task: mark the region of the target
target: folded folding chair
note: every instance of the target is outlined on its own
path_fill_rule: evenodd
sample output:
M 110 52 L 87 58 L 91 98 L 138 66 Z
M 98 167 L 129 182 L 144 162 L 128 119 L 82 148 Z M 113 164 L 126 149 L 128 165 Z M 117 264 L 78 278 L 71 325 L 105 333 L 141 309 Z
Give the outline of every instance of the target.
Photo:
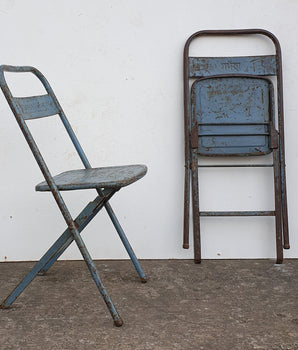
M 35 67 L 18 67 L 2 65 L 0 69 L 0 82 L 1 88 L 39 166 L 46 180 L 36 186 L 36 191 L 51 191 L 66 222 L 67 228 L 57 241 L 53 244 L 40 260 L 0 306 L 7 309 L 37 275 L 45 273 L 75 239 L 77 245 L 100 292 L 112 316 L 115 325 L 120 327 L 123 323 L 101 281 L 99 274 L 81 237 L 81 232 L 102 208 L 105 208 L 113 223 L 140 277 L 142 282 L 146 282 L 146 277 L 109 203 L 113 195 L 123 187 L 131 184 L 140 179 L 146 174 L 147 168 L 143 165 L 135 165 L 98 168 L 92 168 L 69 123 L 52 89 L 46 79 Z M 52 177 L 27 125 L 27 120 L 52 116 L 59 115 L 85 168 L 77 170 L 71 170 Z M 26 97 L 13 97 L 4 77 L 4 72 L 18 72 L 33 73 L 42 83 L 46 91 L 45 95 Z M 97 197 L 84 208 L 77 218 L 73 219 L 62 197 L 60 192 L 66 190 L 78 190 L 81 189 L 96 189 Z
M 283 259 L 283 249 L 289 249 L 285 164 L 283 106 L 281 49 L 277 38 L 270 32 L 259 29 L 250 30 L 209 30 L 196 32 L 187 40 L 184 50 L 184 110 L 185 132 L 185 187 L 184 210 L 184 229 L 183 248 L 189 248 L 189 219 L 190 193 L 192 192 L 194 244 L 194 259 L 196 263 L 201 263 L 200 224 L 200 217 L 245 216 L 275 216 L 277 263 L 281 263 Z M 275 203 L 275 209 L 270 211 L 199 211 L 199 192 L 198 169 L 201 167 L 273 167 Z M 273 42 L 276 54 L 259 56 L 223 57 L 193 57 L 189 55 L 190 46 L 194 39 L 205 37 L 242 36 L 247 35 L 261 35 L 267 37 Z M 236 157 L 261 156 L 272 153 L 272 164 L 222 164 L 200 165 L 199 161 L 206 157 L 230 157 L 231 162 Z M 275 77 L 277 82 L 275 87 L 273 81 Z M 275 115 L 275 105 L 277 112 L 277 119 Z

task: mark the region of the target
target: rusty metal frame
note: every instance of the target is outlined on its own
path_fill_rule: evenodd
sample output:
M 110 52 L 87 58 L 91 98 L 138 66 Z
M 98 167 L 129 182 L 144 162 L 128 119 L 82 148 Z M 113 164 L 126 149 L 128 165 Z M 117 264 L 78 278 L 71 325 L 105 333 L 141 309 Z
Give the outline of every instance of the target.
M 58 114 L 84 166 L 87 170 L 92 168 L 77 138 L 50 85 L 40 71 L 33 67 L 25 66 L 21 67 L 9 66 L 0 66 L 0 86 L 10 106 L 39 167 L 45 178 L 47 185 L 52 193 L 68 227 L 57 240 L 5 300 L 1 303 L 0 308 L 4 309 L 9 307 L 35 277 L 39 274 L 44 274 L 67 248 L 74 241 L 75 241 L 85 261 L 94 281 L 110 312 L 116 326 L 122 326 L 123 322 L 107 292 L 101 280 L 95 265 L 81 237 L 81 232 L 102 208 L 105 208 L 123 244 L 133 263 L 142 282 L 146 283 L 146 277 L 131 246 L 128 241 L 120 224 L 109 203 L 109 201 L 114 194 L 120 190 L 123 185 L 112 182 L 110 187 L 104 188 L 100 186 L 94 187 L 98 194 L 94 201 L 89 203 L 81 212 L 76 219 L 73 219 L 64 201 L 59 188 L 50 172 L 26 123 L 26 119 L 34 119 Z M 48 95 L 19 98 L 13 97 L 4 77 L 4 72 L 27 73 L 33 73 L 42 83 Z M 33 116 L 24 116 L 19 106 L 18 101 L 28 107 Z M 35 111 L 33 107 L 37 107 Z M 136 177 L 133 181 L 137 181 Z
M 194 137 L 190 118 L 191 112 L 189 81 L 190 77 L 189 66 L 189 49 L 193 40 L 204 36 L 216 36 L 261 35 L 270 39 L 273 43 L 275 48 L 276 66 L 277 90 L 278 133 L 273 134 L 278 140 L 278 148 L 273 148 L 273 153 L 275 188 L 275 211 L 268 214 L 256 211 L 256 215 L 274 215 L 276 218 L 276 228 L 282 224 L 282 237 L 277 231 L 276 235 L 277 255 L 277 263 L 283 262 L 282 241 L 284 249 L 289 249 L 288 216 L 287 204 L 286 181 L 284 131 L 283 85 L 282 78 L 282 62 L 281 49 L 279 41 L 271 32 L 261 29 L 241 29 L 239 30 L 205 30 L 199 31 L 191 35 L 186 42 L 184 49 L 183 71 L 184 77 L 184 125 L 185 147 L 185 170 L 184 193 L 184 215 L 183 238 L 183 248 L 188 249 L 189 247 L 190 199 L 191 188 L 192 186 L 193 206 L 193 216 L 194 244 L 195 262 L 200 264 L 201 260 L 200 225 L 200 216 L 206 216 L 209 214 L 199 211 L 198 174 L 198 159 L 197 150 L 193 151 Z M 255 214 L 246 212 L 223 212 L 213 216 L 250 216 Z M 280 206 L 281 217 L 275 213 L 279 212 Z M 264 165 L 268 167 L 273 165 Z

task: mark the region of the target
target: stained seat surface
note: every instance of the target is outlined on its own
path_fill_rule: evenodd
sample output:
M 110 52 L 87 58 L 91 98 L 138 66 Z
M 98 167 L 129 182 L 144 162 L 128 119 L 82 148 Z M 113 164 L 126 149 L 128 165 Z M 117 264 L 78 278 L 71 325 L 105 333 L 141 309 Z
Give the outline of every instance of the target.
M 126 186 L 142 178 L 147 173 L 147 167 L 144 165 L 129 165 L 127 166 L 119 166 L 84 169 L 72 170 L 64 172 L 53 177 L 54 180 L 59 190 L 75 190 L 80 189 L 103 188 L 118 188 Z M 44 181 L 36 185 L 36 191 L 50 191 L 48 184 Z

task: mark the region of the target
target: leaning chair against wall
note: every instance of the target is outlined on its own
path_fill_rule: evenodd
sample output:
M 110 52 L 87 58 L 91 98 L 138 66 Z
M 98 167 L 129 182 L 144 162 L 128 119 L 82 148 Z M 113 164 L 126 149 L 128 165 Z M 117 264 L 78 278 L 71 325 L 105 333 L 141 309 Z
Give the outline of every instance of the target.
M 243 216 L 275 216 L 276 242 L 276 263 L 283 263 L 283 249 L 289 249 L 285 163 L 284 133 L 282 71 L 281 52 L 280 45 L 276 37 L 270 32 L 260 29 L 249 29 L 247 30 L 208 30 L 196 32 L 187 40 L 184 50 L 184 110 L 185 132 L 185 187 L 184 210 L 184 231 L 183 248 L 189 248 L 189 209 L 192 195 L 194 243 L 194 259 L 197 264 L 201 262 L 200 217 Z M 209 167 L 213 168 L 224 167 L 273 167 L 275 210 L 249 211 L 201 211 L 199 207 L 199 167 Z M 246 35 L 253 36 L 260 35 L 271 40 L 275 48 L 275 53 L 271 55 L 231 57 L 190 57 L 189 52 L 191 43 L 203 37 L 208 38 L 217 36 L 219 41 L 223 36 L 239 36 L 245 40 Z M 240 165 L 236 162 L 232 162 L 234 157 L 264 156 L 272 153 L 272 163 L 256 164 L 250 163 Z M 230 157 L 231 163 L 204 165 L 199 162 L 205 157 L 212 157 L 218 159 L 224 157 Z M 276 85 L 272 82 L 276 79 Z
M 146 166 L 140 165 L 119 166 L 99 168 L 92 168 L 51 87 L 40 71 L 32 67 L 17 67 L 4 65 L 0 67 L 0 82 L 1 88 L 37 162 L 46 180 L 36 186 L 36 191 L 51 191 L 67 225 L 67 228 L 57 241 L 53 244 L 40 260 L 5 300 L 1 303 L 0 308 L 8 308 L 36 276 L 38 274 L 44 274 L 63 253 L 73 241 L 75 241 L 85 261 L 94 281 L 110 312 L 116 326 L 121 326 L 123 323 L 101 280 L 95 265 L 81 237 L 81 232 L 103 207 L 105 208 L 139 275 L 142 282 L 146 282 L 146 277 L 109 203 L 110 199 L 122 188 L 142 178 L 147 172 Z M 83 164 L 83 169 L 67 171 L 56 176 L 52 176 L 27 125 L 27 120 L 53 116 L 58 114 Z M 41 82 L 45 90 L 45 94 L 39 96 L 19 97 L 13 96 L 5 78 L 5 72 L 24 73 L 33 73 Z M 61 191 L 77 190 L 94 189 L 97 193 L 96 198 L 85 207 L 76 219 L 73 218 L 62 197 Z

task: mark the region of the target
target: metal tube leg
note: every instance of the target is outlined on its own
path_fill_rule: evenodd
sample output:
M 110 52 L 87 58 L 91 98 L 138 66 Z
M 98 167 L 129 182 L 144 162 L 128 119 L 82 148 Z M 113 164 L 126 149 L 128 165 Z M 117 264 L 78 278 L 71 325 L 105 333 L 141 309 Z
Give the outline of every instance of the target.
M 72 233 L 79 249 L 93 278 L 94 281 L 107 306 L 109 310 L 114 321 L 114 324 L 118 327 L 122 326 L 123 322 L 111 300 L 101 280 L 97 270 L 85 245 L 77 229 L 72 229 Z
M 192 166 L 192 194 L 193 216 L 193 223 L 194 245 L 194 262 L 197 263 L 201 263 L 201 253 L 200 230 L 200 220 L 199 203 L 199 199 L 198 176 L 198 162 L 197 155 L 195 154 L 193 155 Z
M 283 233 L 283 243 L 284 249 L 290 249 L 289 236 L 288 220 L 287 199 L 286 184 L 285 169 L 285 165 L 284 163 L 283 165 L 281 161 L 281 175 L 280 174 L 281 180 L 281 189 L 282 213 Z
M 68 239 L 68 240 L 58 251 L 44 266 L 38 273 L 39 276 L 43 276 L 50 268 L 58 259 L 70 245 L 73 241 L 74 240 L 72 236 Z M 80 231 L 81 233 L 81 230 Z
M 146 283 L 147 281 L 146 275 L 144 273 L 134 252 L 122 228 L 112 208 L 108 202 L 105 203 L 105 208 L 117 232 L 135 268 L 137 272 L 140 277 L 142 283 Z M 102 195 L 101 189 L 100 191 L 98 188 L 97 192 L 101 195 Z
M 35 265 L 31 270 L 25 277 L 2 303 L 0 306 L 0 308 L 8 308 L 23 291 L 30 283 L 36 276 L 39 272 L 45 265 L 59 250 L 71 236 L 71 232 L 68 230 L 66 230 L 44 255 Z
M 99 196 L 94 200 L 95 201 L 89 203 L 82 211 L 77 217 L 74 222 L 78 225 L 78 231 L 81 232 L 97 214 L 102 208 L 104 204 L 103 198 Z M 63 253 L 73 241 L 73 236 L 71 235 L 69 239 L 67 241 L 60 249 L 46 264 L 39 272 L 38 274 L 41 275 L 45 274 L 46 272 Z M 116 192 L 112 191 L 107 198 L 111 198 L 113 196 L 112 195 Z M 68 228 L 67 227 L 66 231 L 70 229 Z
M 275 195 L 275 215 L 276 237 L 276 244 L 277 258 L 276 263 L 280 265 L 283 261 L 283 257 L 282 234 L 282 209 L 281 186 L 280 167 L 279 160 L 278 149 L 274 149 L 273 151 L 274 167 L 274 183 L 275 189 L 274 187 Z
M 287 200 L 286 190 L 284 190 L 282 194 L 282 206 L 283 224 L 283 243 L 284 249 L 290 249 L 289 236 L 288 219 Z
M 184 194 L 184 218 L 183 237 L 183 248 L 188 250 L 189 246 L 189 220 L 190 200 L 190 170 L 189 168 L 185 168 L 185 175 Z
M 124 232 L 109 203 L 106 203 L 105 206 L 106 209 L 108 214 L 109 215 L 124 246 L 140 278 L 142 283 L 146 283 L 147 281 L 146 275 L 144 273 L 134 252 Z
M 288 218 L 287 200 L 286 181 L 286 175 L 285 154 L 284 143 L 283 120 L 283 116 L 280 121 L 278 125 L 282 124 L 282 132 L 280 129 L 279 148 L 279 162 L 280 170 L 281 188 L 282 214 L 283 236 L 283 245 L 284 249 L 290 249 L 289 237 Z

